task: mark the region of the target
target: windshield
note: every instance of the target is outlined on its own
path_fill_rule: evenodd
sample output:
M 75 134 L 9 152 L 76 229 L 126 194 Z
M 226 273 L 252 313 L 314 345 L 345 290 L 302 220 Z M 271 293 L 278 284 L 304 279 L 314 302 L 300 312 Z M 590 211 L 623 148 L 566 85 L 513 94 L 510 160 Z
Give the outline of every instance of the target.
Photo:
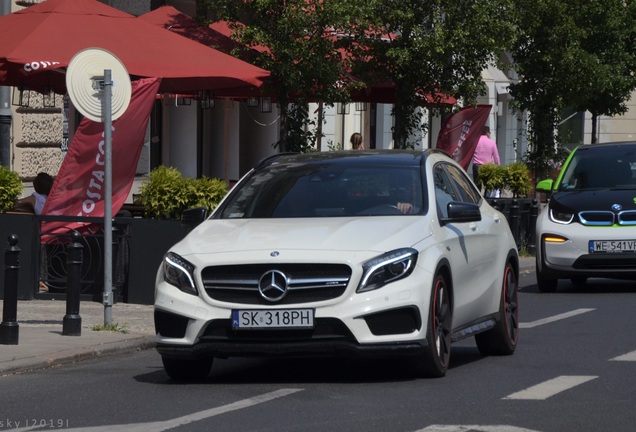
M 335 164 L 302 164 L 300 165 L 271 165 L 267 169 L 257 172 L 240 184 L 216 215 L 222 219 L 235 218 L 291 218 L 420 214 L 424 212 L 419 168 L 415 167 L 394 166 L 390 167 L 346 166 Z M 410 203 L 410 211 L 398 210 L 398 203 Z
M 624 145 L 622 146 L 581 148 L 576 151 L 569 163 L 559 186 L 559 190 L 564 191 L 600 189 L 632 189 L 636 188 L 634 173 L 636 169 L 636 145 Z

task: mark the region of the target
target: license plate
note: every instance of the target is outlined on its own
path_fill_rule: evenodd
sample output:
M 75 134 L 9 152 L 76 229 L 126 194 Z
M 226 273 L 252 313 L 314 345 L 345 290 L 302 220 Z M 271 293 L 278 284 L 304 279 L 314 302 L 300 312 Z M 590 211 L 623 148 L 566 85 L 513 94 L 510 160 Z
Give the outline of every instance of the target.
M 590 253 L 620 253 L 627 252 L 631 253 L 636 252 L 636 240 L 605 240 L 601 241 L 589 241 L 589 249 Z
M 275 310 L 232 310 L 232 328 L 237 330 L 244 329 L 271 329 L 310 328 L 314 327 L 314 309 L 277 309 Z

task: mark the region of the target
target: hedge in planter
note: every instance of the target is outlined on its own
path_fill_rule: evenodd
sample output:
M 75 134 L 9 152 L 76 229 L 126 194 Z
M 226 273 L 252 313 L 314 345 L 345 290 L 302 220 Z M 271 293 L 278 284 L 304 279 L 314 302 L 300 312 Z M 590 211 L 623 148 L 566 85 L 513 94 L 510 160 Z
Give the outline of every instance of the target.
M 477 185 L 484 188 L 486 191 L 499 190 L 503 191 L 506 190 L 512 193 L 513 197 L 527 197 L 532 188 L 530 171 L 524 163 L 516 162 L 505 166 L 502 166 L 492 163 L 485 164 L 480 167 L 478 173 Z
M 23 184 L 18 174 L 4 166 L 0 166 L 0 212 L 5 212 L 13 208 L 17 199 L 23 191 Z
M 143 182 L 140 191 L 139 203 L 145 206 L 146 216 L 156 218 L 179 219 L 185 209 L 196 207 L 206 207 L 210 213 L 227 193 L 227 184 L 223 180 L 204 177 L 196 179 L 190 178 L 183 178 L 182 174 L 175 168 L 163 166 L 159 166 L 151 171 L 148 179 Z

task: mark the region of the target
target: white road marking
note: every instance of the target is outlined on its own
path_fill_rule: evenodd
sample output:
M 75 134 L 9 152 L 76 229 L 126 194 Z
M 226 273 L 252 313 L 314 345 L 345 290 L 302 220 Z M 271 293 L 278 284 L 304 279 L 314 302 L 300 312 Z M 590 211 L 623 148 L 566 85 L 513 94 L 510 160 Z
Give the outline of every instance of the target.
M 295 393 L 304 389 L 281 389 L 272 392 L 245 399 L 226 405 L 194 413 L 180 417 L 164 421 L 129 424 L 88 427 L 65 429 L 67 431 L 102 432 L 156 432 L 165 431 L 222 414 L 256 405 Z M 47 429 L 41 429 L 36 426 L 34 427 L 11 429 L 14 431 L 30 431 L 36 429 L 39 431 Z
M 559 393 L 597 378 L 599 376 L 560 376 L 558 377 L 544 382 L 508 396 L 502 399 L 540 400 L 544 400 Z
M 590 308 L 581 308 L 568 312 L 550 317 L 526 323 L 520 323 L 518 328 L 531 328 L 546 324 L 565 319 L 595 310 L 596 309 Z
M 431 425 L 415 432 L 538 432 L 533 430 L 524 428 L 516 427 L 508 425 Z
M 610 359 L 610 361 L 636 361 L 636 351 L 632 351 L 632 352 Z

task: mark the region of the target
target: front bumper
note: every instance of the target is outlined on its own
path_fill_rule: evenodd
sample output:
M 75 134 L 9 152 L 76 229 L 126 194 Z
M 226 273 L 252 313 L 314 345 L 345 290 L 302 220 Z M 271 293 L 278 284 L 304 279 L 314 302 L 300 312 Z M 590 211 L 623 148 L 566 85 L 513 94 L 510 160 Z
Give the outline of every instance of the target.
M 414 342 L 360 345 L 352 341 L 344 340 L 329 340 L 257 342 L 249 342 L 212 341 L 202 340 L 194 345 L 188 346 L 183 346 L 158 343 L 156 349 L 162 357 L 181 359 L 193 359 L 205 357 L 215 357 L 219 358 L 234 357 L 270 357 L 283 356 L 287 357 L 302 356 L 326 356 L 333 357 L 337 356 L 352 357 L 381 357 L 415 355 L 421 354 L 426 346 L 426 341 Z
M 201 357 L 325 355 L 332 356 L 385 356 L 394 354 L 419 353 L 426 347 L 426 325 L 422 315 L 426 316 L 431 293 L 421 287 L 429 285 L 411 277 L 397 283 L 388 285 L 380 289 L 360 294 L 347 292 L 340 298 L 331 301 L 312 304 L 303 304 L 302 308 L 314 308 L 314 329 L 274 329 L 232 330 L 231 309 L 253 309 L 258 307 L 235 304 L 228 304 L 184 293 L 164 282 L 159 282 L 156 293 L 155 306 L 155 324 L 157 336 L 157 349 L 162 356 L 174 358 L 194 358 Z M 281 309 L 294 308 L 294 305 L 286 305 Z
M 540 234 L 538 248 L 538 269 L 544 277 L 559 278 L 567 278 L 577 276 L 615 278 L 636 279 L 636 253 L 627 252 L 619 253 L 589 253 L 589 240 L 626 240 L 626 236 L 636 237 L 636 233 L 618 228 L 596 228 L 582 227 L 570 232 L 553 230 Z M 546 237 L 563 237 L 568 239 L 562 243 L 546 241 Z

